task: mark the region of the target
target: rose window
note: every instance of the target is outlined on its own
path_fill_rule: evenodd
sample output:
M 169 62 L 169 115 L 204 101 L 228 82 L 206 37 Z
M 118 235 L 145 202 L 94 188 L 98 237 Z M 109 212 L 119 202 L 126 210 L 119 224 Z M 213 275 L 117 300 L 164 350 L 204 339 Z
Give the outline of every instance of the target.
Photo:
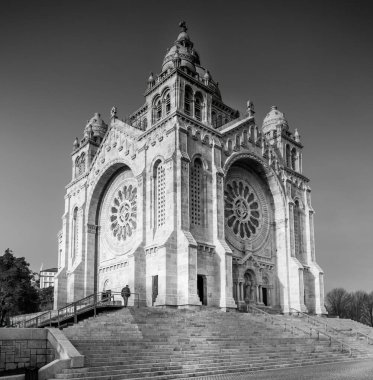
M 227 184 L 225 194 L 226 198 L 225 209 L 225 216 L 227 225 L 237 237 L 241 237 L 242 239 L 249 238 L 253 235 L 255 235 L 260 225 L 260 210 L 258 201 L 254 192 L 250 188 L 247 183 L 238 179 L 234 179 Z
M 137 224 L 136 223 L 137 206 L 136 205 L 137 193 L 137 189 L 131 185 L 121 187 L 114 198 L 113 203 L 111 208 L 110 223 L 110 228 L 112 232 L 114 237 L 119 241 L 123 240 L 124 241 L 132 235 L 136 229 Z

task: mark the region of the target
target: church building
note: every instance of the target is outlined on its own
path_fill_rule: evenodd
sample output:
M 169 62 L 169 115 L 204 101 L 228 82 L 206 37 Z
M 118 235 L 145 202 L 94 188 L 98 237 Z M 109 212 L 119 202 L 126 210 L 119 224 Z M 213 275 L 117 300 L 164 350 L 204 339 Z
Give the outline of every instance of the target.
M 55 278 L 55 309 L 96 292 L 119 291 L 127 284 L 138 295 L 142 305 L 157 307 L 215 307 L 226 311 L 245 308 L 247 303 L 288 313 L 293 309 L 324 315 L 324 275 L 315 258 L 314 217 L 309 180 L 302 172 L 302 145 L 298 131 L 292 132 L 284 115 L 276 106 L 272 107 L 262 123 L 257 124 L 253 103 L 249 100 L 244 114 L 224 103 L 218 84 L 202 63 L 185 25 L 182 21 L 179 36 L 164 57 L 161 72 L 148 78 L 144 104 L 123 121 L 114 106 L 107 124 L 97 112 L 85 126 L 83 137 L 74 141 L 72 155 L 72 178 L 66 189 L 62 228 L 58 235 L 58 272 Z

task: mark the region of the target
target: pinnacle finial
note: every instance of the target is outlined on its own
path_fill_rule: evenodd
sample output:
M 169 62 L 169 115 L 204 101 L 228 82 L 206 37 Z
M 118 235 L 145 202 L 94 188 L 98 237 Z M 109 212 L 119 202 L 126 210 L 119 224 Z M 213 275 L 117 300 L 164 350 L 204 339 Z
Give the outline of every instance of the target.
M 111 119 L 117 119 L 117 107 L 115 106 L 113 106 L 111 110 Z
M 185 21 L 181 21 L 179 24 L 179 27 L 183 30 L 181 31 L 186 32 L 188 29 L 186 25 L 186 22 Z

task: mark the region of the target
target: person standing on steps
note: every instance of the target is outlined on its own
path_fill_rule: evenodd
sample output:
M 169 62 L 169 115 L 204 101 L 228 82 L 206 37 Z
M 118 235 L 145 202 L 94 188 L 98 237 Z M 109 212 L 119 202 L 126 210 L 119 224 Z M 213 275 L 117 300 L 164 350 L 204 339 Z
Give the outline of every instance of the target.
M 127 307 L 128 299 L 131 295 L 131 293 L 130 289 L 128 285 L 127 285 L 122 289 L 121 294 L 122 298 L 123 296 L 123 301 L 124 307 Z

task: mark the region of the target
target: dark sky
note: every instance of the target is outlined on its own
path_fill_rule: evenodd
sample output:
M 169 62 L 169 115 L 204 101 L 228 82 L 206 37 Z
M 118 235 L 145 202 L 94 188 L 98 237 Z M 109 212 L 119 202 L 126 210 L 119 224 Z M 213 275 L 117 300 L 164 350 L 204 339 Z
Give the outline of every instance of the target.
M 254 101 L 258 126 L 273 104 L 286 114 L 291 129 L 298 128 L 304 145 L 304 174 L 311 178 L 315 222 L 317 259 L 325 271 L 327 290 L 340 285 L 348 290 L 373 290 L 373 204 L 372 199 L 373 177 L 372 163 L 373 61 L 373 29 L 371 1 L 233 1 L 77 1 L 30 1 L 2 0 L 0 12 L 0 179 L 0 249 L 12 248 L 18 256 L 25 256 L 34 270 L 57 265 L 57 233 L 61 228 L 61 217 L 63 213 L 65 186 L 71 179 L 71 150 L 75 136 L 81 137 L 87 119 L 99 111 L 108 122 L 110 109 L 115 104 L 118 108 L 120 117 L 124 117 L 142 105 L 146 81 L 150 71 L 158 73 L 166 50 L 177 38 L 179 20 L 186 20 L 191 38 L 200 54 L 202 63 L 219 82 L 224 102 L 243 111 L 248 98 Z

